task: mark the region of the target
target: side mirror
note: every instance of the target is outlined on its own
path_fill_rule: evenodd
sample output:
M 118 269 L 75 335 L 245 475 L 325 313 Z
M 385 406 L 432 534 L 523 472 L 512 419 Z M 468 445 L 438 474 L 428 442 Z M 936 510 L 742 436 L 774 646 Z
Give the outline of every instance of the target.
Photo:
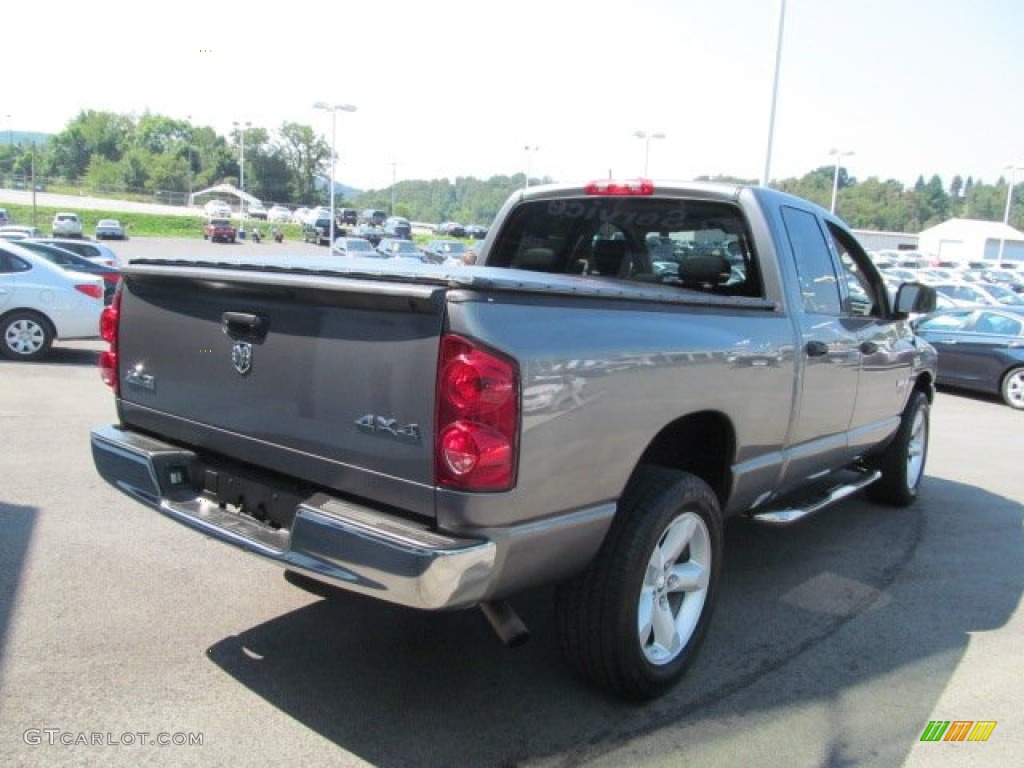
M 933 312 L 936 307 L 936 292 L 934 288 L 917 282 L 910 282 L 900 285 L 896 295 L 894 309 L 895 314 L 900 317 L 906 317 L 912 314 L 923 314 Z

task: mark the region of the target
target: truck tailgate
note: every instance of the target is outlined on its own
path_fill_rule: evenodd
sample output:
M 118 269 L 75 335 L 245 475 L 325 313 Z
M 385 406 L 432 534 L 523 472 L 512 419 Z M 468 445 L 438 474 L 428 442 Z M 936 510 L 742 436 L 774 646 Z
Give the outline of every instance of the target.
M 426 515 L 433 515 L 433 435 L 435 372 L 444 311 L 444 286 L 342 277 L 195 267 L 130 267 L 124 285 L 119 353 L 120 406 L 123 423 L 288 476 Z

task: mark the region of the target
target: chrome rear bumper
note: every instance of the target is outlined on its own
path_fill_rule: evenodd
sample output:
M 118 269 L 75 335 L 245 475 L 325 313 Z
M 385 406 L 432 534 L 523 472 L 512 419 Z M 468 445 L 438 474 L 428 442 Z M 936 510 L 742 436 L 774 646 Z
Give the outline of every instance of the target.
M 193 452 L 110 425 L 92 430 L 91 441 L 94 464 L 103 478 L 129 496 L 202 533 L 336 586 L 409 607 L 432 610 L 466 607 L 484 600 L 496 574 L 497 546 L 491 541 L 442 535 L 399 517 L 322 493 L 314 493 L 297 505 L 291 529 L 274 528 L 205 496 L 198 481 L 204 470 L 203 461 Z

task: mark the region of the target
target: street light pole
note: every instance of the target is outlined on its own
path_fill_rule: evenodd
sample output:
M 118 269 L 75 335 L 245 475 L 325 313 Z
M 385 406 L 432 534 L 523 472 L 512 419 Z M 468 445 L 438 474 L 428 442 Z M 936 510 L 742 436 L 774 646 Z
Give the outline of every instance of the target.
M 239 129 L 240 139 L 240 156 L 239 167 L 240 169 L 239 182 L 240 191 L 244 194 L 245 190 L 244 167 L 244 145 L 245 131 L 251 126 L 251 122 L 247 121 L 243 124 L 236 121 L 232 124 Z M 240 199 L 240 212 L 244 221 L 245 215 L 244 197 Z
M 186 206 L 190 207 L 192 204 L 193 184 L 192 151 L 192 115 L 187 116 L 189 125 L 187 131 L 188 167 L 188 197 L 186 200 Z
M 397 162 L 393 160 L 390 164 L 392 168 L 391 202 L 390 209 L 390 215 L 395 217 L 395 193 L 397 169 Z
M 329 249 L 333 250 L 335 235 L 335 221 L 336 217 L 335 204 L 335 176 L 336 154 L 336 116 L 338 111 L 355 112 L 356 106 L 349 104 L 330 104 L 322 101 L 314 102 L 313 108 L 331 112 L 332 118 L 331 161 L 329 183 L 329 205 L 330 209 L 329 224 Z
M 830 212 L 835 214 L 836 209 L 838 186 L 839 173 L 841 160 L 842 156 L 850 156 L 856 154 L 851 151 L 842 151 L 834 147 L 829 153 L 829 155 L 835 156 L 835 163 Z
M 539 146 L 531 145 L 525 145 L 524 150 L 526 154 L 526 165 L 524 185 L 524 189 L 528 188 L 530 184 L 531 160 L 531 153 L 535 152 L 539 150 Z
M 780 0 L 777 30 L 776 52 L 773 79 L 772 93 L 770 105 L 769 125 L 764 170 L 762 178 L 762 186 L 768 186 L 770 179 L 770 169 L 771 165 L 774 130 L 781 61 L 785 14 L 785 0 Z
M 653 139 L 665 139 L 666 137 L 664 133 L 657 132 L 653 133 L 642 131 L 636 131 L 633 135 L 638 138 L 644 140 L 645 144 L 644 165 L 643 177 L 646 178 L 648 176 L 649 156 L 650 141 Z
M 1015 185 L 1016 171 L 1024 167 L 1019 165 L 1009 165 L 1004 170 L 1010 170 L 1010 177 L 1008 183 L 1008 189 L 1003 221 L 1004 227 L 1009 227 L 1009 220 L 1011 211 L 1013 191 Z M 1000 244 L 998 254 L 998 261 L 1001 263 L 1003 259 L 1005 243 L 1005 229 L 1000 238 Z

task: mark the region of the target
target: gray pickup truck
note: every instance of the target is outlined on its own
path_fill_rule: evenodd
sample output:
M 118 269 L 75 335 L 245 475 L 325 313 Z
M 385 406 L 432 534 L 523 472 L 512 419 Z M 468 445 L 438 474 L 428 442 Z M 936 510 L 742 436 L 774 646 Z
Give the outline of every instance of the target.
M 96 468 L 116 489 L 197 531 L 280 563 L 292 582 L 311 589 L 330 585 L 413 608 L 435 610 L 480 606 L 503 640 L 514 645 L 528 634 L 506 598 L 534 585 L 554 584 L 559 642 L 570 665 L 585 679 L 617 696 L 643 700 L 662 694 L 681 677 L 701 644 L 715 603 L 723 554 L 723 518 L 739 514 L 774 524 L 789 523 L 861 489 L 878 502 L 901 506 L 915 501 L 924 472 L 936 360 L 933 348 L 914 336 L 907 317 L 935 306 L 931 288 L 907 283 L 891 298 L 866 254 L 842 222 L 811 203 L 765 188 L 731 185 L 603 181 L 583 186 L 535 187 L 509 199 L 482 244 L 478 265 L 446 267 L 375 259 L 134 261 L 123 270 L 122 290 L 103 318 L 102 378 L 115 390 L 118 424 L 94 428 L 91 439 Z

